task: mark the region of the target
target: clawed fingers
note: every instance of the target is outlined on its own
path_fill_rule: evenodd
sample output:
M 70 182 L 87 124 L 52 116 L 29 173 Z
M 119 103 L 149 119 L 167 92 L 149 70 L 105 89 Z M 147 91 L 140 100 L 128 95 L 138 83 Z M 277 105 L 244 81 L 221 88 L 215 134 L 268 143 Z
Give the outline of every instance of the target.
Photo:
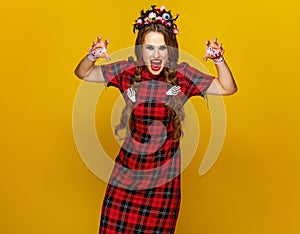
M 106 61 L 110 61 L 111 59 L 108 53 L 103 53 L 103 57 L 105 57 Z
M 107 52 L 107 45 L 109 44 L 109 40 L 105 40 L 105 41 L 102 40 L 102 36 L 98 35 L 97 38 L 97 40 L 93 40 L 93 42 L 91 46 L 88 51 L 89 53 L 89 59 L 93 61 L 95 61 L 99 58 L 101 58 L 101 57 L 106 59 L 106 61 L 110 61 L 110 57 L 108 53 Z
M 106 39 L 103 43 L 102 38 L 102 36 L 97 36 L 97 40 L 94 40 L 92 46 L 90 46 L 94 49 L 95 48 L 107 47 L 108 43 L 109 45 L 109 40 Z
M 208 61 L 206 60 L 211 57 L 210 56 L 209 54 L 205 54 L 203 58 L 204 61 Z
M 207 40 L 206 43 L 206 53 L 203 58 L 204 61 L 207 61 L 208 58 L 213 59 L 213 60 L 221 57 L 224 53 L 224 49 L 222 47 L 222 43 L 218 41 L 216 37 L 214 37 L 212 41 Z
M 206 42 L 206 46 L 213 47 L 211 48 L 217 49 L 221 49 L 222 47 L 222 43 L 217 41 L 217 39 L 215 36 L 212 41 L 212 42 L 208 40 Z

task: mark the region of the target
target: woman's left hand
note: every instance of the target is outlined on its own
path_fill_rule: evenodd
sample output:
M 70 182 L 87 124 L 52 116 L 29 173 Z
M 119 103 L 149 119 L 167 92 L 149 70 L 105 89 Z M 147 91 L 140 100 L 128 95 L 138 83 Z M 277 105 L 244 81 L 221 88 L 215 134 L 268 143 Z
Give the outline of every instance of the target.
M 214 38 L 212 42 L 208 40 L 207 42 L 206 40 L 206 53 L 204 57 L 203 58 L 204 61 L 207 61 L 208 58 L 212 59 L 215 63 L 220 63 L 224 62 L 223 56 L 224 52 L 224 50 L 222 47 L 222 43 L 217 42 L 217 38 Z
M 100 36 L 98 36 L 97 39 L 97 41 L 94 40 L 92 45 L 89 49 L 89 55 L 88 55 L 90 60 L 95 61 L 99 58 L 105 58 L 108 62 L 110 59 L 110 57 L 107 51 L 107 47 L 109 43 L 109 40 L 102 41 L 102 37 Z

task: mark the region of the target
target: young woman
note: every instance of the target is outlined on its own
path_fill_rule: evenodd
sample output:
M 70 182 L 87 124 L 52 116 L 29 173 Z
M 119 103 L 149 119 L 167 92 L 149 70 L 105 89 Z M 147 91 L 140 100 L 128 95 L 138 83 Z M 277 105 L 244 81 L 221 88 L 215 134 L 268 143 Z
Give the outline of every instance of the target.
M 136 61 L 131 57 L 126 61 L 120 61 L 105 65 L 95 65 L 95 61 L 100 58 L 110 59 L 107 50 L 108 41 L 102 41 L 100 35 L 90 48 L 89 54 L 82 59 L 75 70 L 75 74 L 85 81 L 105 83 L 109 86 L 113 86 L 119 89 L 123 95 L 126 105 L 122 113 L 120 124 L 116 127 L 115 132 L 118 136 L 120 129 L 125 129 L 124 142 L 115 161 L 115 166 L 110 179 L 103 202 L 99 233 L 158 233 L 174 233 L 180 205 L 180 138 L 182 134 L 181 122 L 184 118 L 183 104 L 192 96 L 199 95 L 203 97 L 207 94 L 216 95 L 230 95 L 236 92 L 237 88 L 230 70 L 223 57 L 224 50 L 219 42 L 215 39 L 206 43 L 207 49 L 203 60 L 212 59 L 216 65 L 218 78 L 203 73 L 186 63 L 178 64 L 178 46 L 176 37 L 178 30 L 175 22 L 178 16 L 173 18 L 170 12 L 163 6 L 159 8 L 153 6 L 145 12 L 143 10 L 134 27 L 134 31 L 138 30 L 135 46 Z

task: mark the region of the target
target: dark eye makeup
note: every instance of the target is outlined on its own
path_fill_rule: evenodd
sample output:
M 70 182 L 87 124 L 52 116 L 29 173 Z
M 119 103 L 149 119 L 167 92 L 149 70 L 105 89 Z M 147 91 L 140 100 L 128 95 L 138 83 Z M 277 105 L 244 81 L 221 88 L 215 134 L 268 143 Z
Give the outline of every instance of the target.
M 152 45 L 145 45 L 145 48 L 148 50 L 153 50 L 156 48 Z M 166 45 L 162 45 L 161 47 L 160 45 L 158 49 L 161 51 L 165 51 L 167 48 L 167 46 Z

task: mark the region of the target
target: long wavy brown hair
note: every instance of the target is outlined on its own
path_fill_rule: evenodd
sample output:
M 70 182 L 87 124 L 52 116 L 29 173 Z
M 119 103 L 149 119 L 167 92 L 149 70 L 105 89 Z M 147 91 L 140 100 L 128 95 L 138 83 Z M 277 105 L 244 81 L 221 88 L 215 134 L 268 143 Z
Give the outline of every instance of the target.
M 165 42 L 167 46 L 168 54 L 168 63 L 166 67 L 162 70 L 165 80 L 165 82 L 173 86 L 178 84 L 177 79 L 176 69 L 179 55 L 178 52 L 178 43 L 175 35 L 168 29 L 164 25 L 160 24 L 152 24 L 148 26 L 141 29 L 138 33 L 135 44 L 135 54 L 137 59 L 136 64 L 136 69 L 134 78 L 131 84 L 131 88 L 137 93 L 140 83 L 142 79 L 141 74 L 141 66 L 138 64 L 143 64 L 143 57 L 142 46 L 144 43 L 145 36 L 150 32 L 158 32 L 163 34 Z M 172 120 L 174 128 L 173 139 L 175 142 L 179 141 L 182 134 L 181 122 L 184 118 L 183 104 L 180 98 L 176 94 L 175 96 L 171 96 L 171 100 L 165 104 L 169 109 L 172 114 Z M 126 131 L 126 135 L 130 132 L 131 128 L 130 126 L 131 118 L 130 118 L 132 110 L 132 102 L 128 101 L 122 112 L 120 122 L 115 129 L 115 134 L 120 137 L 118 132 L 123 129 L 127 130 Z

